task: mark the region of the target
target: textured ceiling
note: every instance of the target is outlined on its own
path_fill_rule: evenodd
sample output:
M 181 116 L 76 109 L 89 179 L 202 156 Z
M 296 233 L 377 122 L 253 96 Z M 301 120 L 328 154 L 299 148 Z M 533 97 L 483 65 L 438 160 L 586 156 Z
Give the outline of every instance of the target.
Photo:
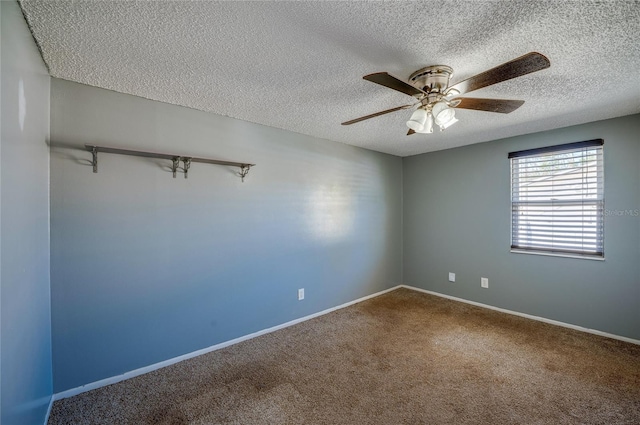
M 405 156 L 640 112 L 640 1 L 496 1 L 274 2 L 202 2 L 28 1 L 20 2 L 52 76 L 332 140 L 400 156 Z M 551 68 L 470 93 L 469 97 L 520 99 L 526 103 L 510 115 L 458 109 L 459 122 L 442 133 L 406 136 L 406 122 L 412 112 L 404 110 L 349 126 L 340 126 L 343 121 L 412 102 L 413 98 L 362 79 L 363 75 L 384 70 L 405 80 L 412 72 L 427 65 L 444 64 L 454 68 L 452 84 L 532 51 L 537 51 L 550 58 Z

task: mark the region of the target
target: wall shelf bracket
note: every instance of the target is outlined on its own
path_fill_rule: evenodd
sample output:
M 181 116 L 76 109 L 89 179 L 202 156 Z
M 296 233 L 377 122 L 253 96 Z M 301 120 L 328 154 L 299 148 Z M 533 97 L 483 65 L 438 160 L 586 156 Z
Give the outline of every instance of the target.
M 185 179 L 188 178 L 188 172 L 191 165 L 192 159 L 193 158 L 187 157 L 183 157 L 182 159 L 183 163 L 184 177 Z
M 86 144 L 85 149 L 92 153 L 92 164 L 94 173 L 98 173 L 98 152 L 153 158 L 158 158 L 171 160 L 172 164 L 171 168 L 174 179 L 179 169 L 180 162 L 183 162 L 183 167 L 184 177 L 188 179 L 188 172 L 192 164 L 196 162 L 236 167 L 241 168 L 237 174 L 241 177 L 243 183 L 249 171 L 255 164 L 243 163 L 219 160 L 215 159 L 168 154 L 152 152 L 131 150 L 111 147 L 92 145 Z
M 180 159 L 180 157 L 176 156 L 172 158 L 172 168 L 173 178 L 176 178 L 177 171 L 179 167 Z
M 242 164 L 240 167 L 239 175 L 241 178 L 242 182 L 244 182 L 244 179 L 247 175 L 252 165 L 253 164 Z
M 91 150 L 92 154 L 92 158 L 93 172 L 96 173 L 98 172 L 98 158 L 97 156 L 98 150 L 96 146 L 93 146 Z

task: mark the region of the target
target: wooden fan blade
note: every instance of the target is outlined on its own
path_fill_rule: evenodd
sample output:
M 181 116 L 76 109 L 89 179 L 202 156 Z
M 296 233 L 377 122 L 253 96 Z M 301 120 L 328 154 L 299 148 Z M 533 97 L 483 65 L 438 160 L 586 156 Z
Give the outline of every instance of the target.
M 407 131 L 407 136 L 417 133 L 412 129 L 409 129 L 408 133 Z
M 498 83 L 544 69 L 550 67 L 550 62 L 548 58 L 541 54 L 536 52 L 531 52 L 527 54 L 477 75 L 462 81 L 448 88 L 458 91 L 458 94 L 463 94 Z
M 363 79 L 370 81 L 395 90 L 411 96 L 419 96 L 427 93 L 407 83 L 392 76 L 385 72 L 380 72 L 378 73 L 370 74 L 363 77 Z
M 402 106 L 375 113 L 358 118 L 345 122 L 342 123 L 342 125 L 348 125 L 352 124 L 372 118 L 393 112 L 405 109 L 411 108 L 413 105 L 406 105 Z
M 491 99 L 472 98 L 457 98 L 452 101 L 459 101 L 455 108 L 469 109 L 501 113 L 506 114 L 512 112 L 520 107 L 525 102 L 521 100 Z

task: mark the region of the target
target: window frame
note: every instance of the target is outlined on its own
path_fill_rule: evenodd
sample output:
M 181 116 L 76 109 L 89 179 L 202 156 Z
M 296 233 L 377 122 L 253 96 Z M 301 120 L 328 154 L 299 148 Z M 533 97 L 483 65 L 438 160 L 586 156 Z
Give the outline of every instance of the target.
M 512 152 L 508 154 L 510 165 L 510 253 L 525 254 L 595 260 L 602 261 L 605 259 L 604 248 L 605 205 L 604 182 L 604 143 L 603 139 L 593 139 L 593 140 L 549 146 L 538 148 Z M 601 183 L 601 196 L 594 201 L 590 200 L 596 204 L 597 211 L 596 216 L 597 221 L 596 230 L 601 229 L 601 252 L 575 251 L 556 249 L 552 246 L 548 249 L 542 248 L 518 246 L 514 245 L 514 233 L 518 228 L 517 221 L 514 217 L 514 210 L 515 206 L 514 195 L 514 179 L 521 174 L 514 175 L 514 159 L 525 157 L 538 157 L 555 153 L 562 154 L 563 152 L 576 151 L 581 149 L 595 148 L 599 150 L 599 156 L 597 164 L 602 167 L 596 171 L 597 183 Z M 582 198 L 581 203 L 583 206 L 587 198 Z M 571 202 L 566 200 L 559 204 Z

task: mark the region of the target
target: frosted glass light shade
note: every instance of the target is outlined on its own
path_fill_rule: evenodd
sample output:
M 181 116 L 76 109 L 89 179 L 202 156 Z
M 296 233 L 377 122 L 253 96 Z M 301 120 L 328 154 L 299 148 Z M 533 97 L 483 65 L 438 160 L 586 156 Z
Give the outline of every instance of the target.
M 454 116 L 454 118 L 445 123 L 440 126 L 441 130 L 443 130 L 447 128 L 453 124 L 457 122 L 458 122 L 458 118 L 457 120 Z
M 446 128 L 455 122 L 455 110 L 451 108 L 444 102 L 437 102 L 432 109 L 435 122 L 438 126 Z
M 428 134 L 429 133 L 433 133 L 433 117 L 431 113 L 427 113 L 427 118 L 424 125 L 422 130 L 417 132 L 418 133 Z
M 424 128 L 425 123 L 427 119 L 427 112 L 423 109 L 417 109 L 412 115 L 409 121 L 405 122 L 408 127 L 416 132 L 421 132 Z

